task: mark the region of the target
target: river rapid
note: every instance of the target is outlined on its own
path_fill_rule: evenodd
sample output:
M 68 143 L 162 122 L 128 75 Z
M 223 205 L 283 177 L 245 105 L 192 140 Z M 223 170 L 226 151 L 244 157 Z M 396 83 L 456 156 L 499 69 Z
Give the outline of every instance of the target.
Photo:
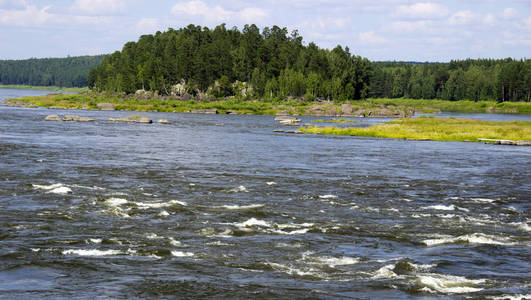
M 376 299 L 530 299 L 531 269 L 530 201 L 531 197 L 531 148 L 456 142 L 412 141 L 388 139 L 273 133 L 282 127 L 269 116 L 223 115 L 50 110 L 7 107 L 0 102 L 0 298 L 12 299 L 27 298 L 131 298 Z M 107 120 L 135 114 L 169 120 L 169 124 L 114 123 Z M 97 119 L 88 123 L 43 121 L 47 114 L 74 114 Z M 40 92 L 0 89 L 0 100 Z M 511 120 L 509 115 L 478 115 L 482 119 Z M 358 119 L 360 127 L 383 119 Z

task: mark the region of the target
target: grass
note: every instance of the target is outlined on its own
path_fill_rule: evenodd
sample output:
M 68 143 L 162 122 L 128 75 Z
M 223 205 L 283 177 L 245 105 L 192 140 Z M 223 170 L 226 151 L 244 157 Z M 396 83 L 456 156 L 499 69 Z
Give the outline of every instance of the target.
M 415 110 L 426 113 L 450 112 L 465 113 L 498 113 L 521 114 L 531 114 L 531 102 L 505 102 L 499 103 L 495 101 L 474 101 L 462 100 L 458 101 L 438 100 L 406 99 L 402 98 L 397 99 L 368 99 L 367 102 L 377 105 L 392 105 L 407 106 L 415 108 Z
M 342 118 L 340 119 L 322 120 L 321 119 L 315 120 L 311 121 L 313 122 L 320 123 L 356 123 L 356 121 L 352 120 L 346 120 Z
M 40 86 L 20 85 L 0 85 L 0 88 L 19 89 L 37 90 L 52 91 L 58 91 L 73 92 L 80 93 L 84 92 L 88 92 L 90 91 L 88 87 L 81 87 L 83 88 L 75 87 L 68 87 L 46 86 Z
M 306 115 L 308 110 L 313 107 L 318 106 L 326 111 L 340 112 L 341 103 L 328 102 L 322 103 L 298 101 L 274 101 L 246 100 L 235 98 L 230 98 L 226 100 L 210 101 L 203 101 L 155 100 L 141 100 L 117 95 L 86 92 L 82 89 L 79 94 L 66 94 L 25 97 L 21 99 L 9 99 L 4 101 L 26 102 L 43 107 L 54 107 L 78 109 L 84 108 L 89 109 L 97 109 L 97 104 L 105 102 L 113 104 L 118 110 L 141 111 L 180 112 L 203 109 L 217 109 L 220 114 L 232 111 L 242 114 L 254 114 L 273 115 L 285 110 L 292 114 Z M 417 112 L 431 113 L 438 112 L 487 113 L 510 113 L 531 114 L 531 102 L 509 102 L 499 103 L 492 101 L 482 101 L 478 102 L 470 101 L 423 100 L 405 99 L 368 99 L 361 101 L 350 101 L 353 111 L 364 112 L 372 111 L 374 113 L 379 111 L 404 112 L 413 107 Z
M 404 139 L 446 141 L 477 141 L 481 138 L 492 139 L 504 139 L 516 141 L 527 141 L 531 140 L 531 121 L 521 121 L 499 122 L 465 119 L 443 118 L 428 118 L 422 117 L 411 119 L 399 119 L 365 128 L 357 128 L 319 127 L 312 126 L 300 128 L 300 131 L 304 133 L 339 135 L 346 135 L 372 137 Z

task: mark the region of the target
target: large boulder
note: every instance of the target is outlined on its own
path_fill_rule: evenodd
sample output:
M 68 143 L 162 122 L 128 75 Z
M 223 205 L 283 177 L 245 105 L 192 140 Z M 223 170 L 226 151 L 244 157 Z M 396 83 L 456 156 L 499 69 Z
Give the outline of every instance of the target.
M 49 115 L 45 117 L 45 120 L 48 121 L 62 121 L 61 117 L 57 115 Z
M 340 110 L 341 108 L 341 115 L 346 116 L 351 116 L 353 112 L 353 108 L 351 104 L 349 103 L 344 103 L 346 104 L 342 104 Z
M 108 111 L 112 111 L 116 110 L 116 109 L 113 104 L 109 103 L 98 103 L 97 106 L 100 110 Z

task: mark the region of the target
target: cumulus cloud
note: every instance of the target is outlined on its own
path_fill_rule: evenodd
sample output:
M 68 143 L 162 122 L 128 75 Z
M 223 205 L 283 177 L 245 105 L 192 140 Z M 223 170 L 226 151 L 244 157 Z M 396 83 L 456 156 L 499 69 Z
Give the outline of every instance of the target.
M 359 42 L 366 45 L 377 45 L 384 44 L 388 42 L 388 39 L 382 36 L 377 35 L 374 31 L 367 31 L 369 32 L 365 32 L 359 33 L 358 38 Z
M 192 17 L 197 24 L 197 17 L 202 18 L 202 21 L 210 24 L 224 22 L 238 23 L 242 22 L 247 23 L 256 23 L 265 20 L 269 15 L 267 11 L 263 9 L 250 7 L 251 8 L 245 8 L 238 10 L 234 10 L 226 9 L 219 5 L 214 6 L 210 6 L 204 2 L 199 0 L 194 0 L 192 1 L 176 3 L 172 8 L 171 13 L 176 16 L 186 19 Z
M 126 6 L 124 0 L 76 0 L 71 9 L 76 12 L 83 14 L 94 15 L 105 15 L 119 13 L 125 11 Z
M 507 20 L 517 18 L 518 16 L 518 15 L 517 11 L 513 8 L 505 8 L 503 12 L 501 16 L 502 16 L 502 18 Z
M 417 19 L 441 19 L 446 17 L 450 14 L 450 10 L 445 6 L 436 3 L 430 2 L 420 2 L 408 6 L 406 5 L 401 5 L 396 8 L 395 16 L 406 18 Z
M 142 18 L 137 22 L 136 27 L 137 30 L 142 33 L 151 33 L 156 31 L 159 27 L 159 20 L 155 18 Z
M 26 0 L 0 0 L 0 9 L 24 9 L 27 5 Z

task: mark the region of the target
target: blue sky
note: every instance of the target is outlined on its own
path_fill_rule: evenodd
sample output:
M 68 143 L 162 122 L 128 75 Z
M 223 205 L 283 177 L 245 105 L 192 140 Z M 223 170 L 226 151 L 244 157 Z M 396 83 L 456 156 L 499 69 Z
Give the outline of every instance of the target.
M 375 60 L 448 61 L 452 59 L 477 58 L 531 58 L 531 0 L 327 0 L 271 0 L 253 1 L 231 0 L 219 1 L 211 0 L 0 0 L 0 59 L 21 59 L 33 57 L 58 57 L 101 54 L 120 50 L 124 43 L 137 40 L 141 34 L 163 31 L 169 27 L 178 28 L 191 24 L 213 27 L 225 22 L 228 28 L 253 23 L 260 27 L 276 25 L 293 30 L 297 28 L 307 44 L 312 41 L 324 48 L 332 48 L 338 44 L 349 47 L 351 52 Z

